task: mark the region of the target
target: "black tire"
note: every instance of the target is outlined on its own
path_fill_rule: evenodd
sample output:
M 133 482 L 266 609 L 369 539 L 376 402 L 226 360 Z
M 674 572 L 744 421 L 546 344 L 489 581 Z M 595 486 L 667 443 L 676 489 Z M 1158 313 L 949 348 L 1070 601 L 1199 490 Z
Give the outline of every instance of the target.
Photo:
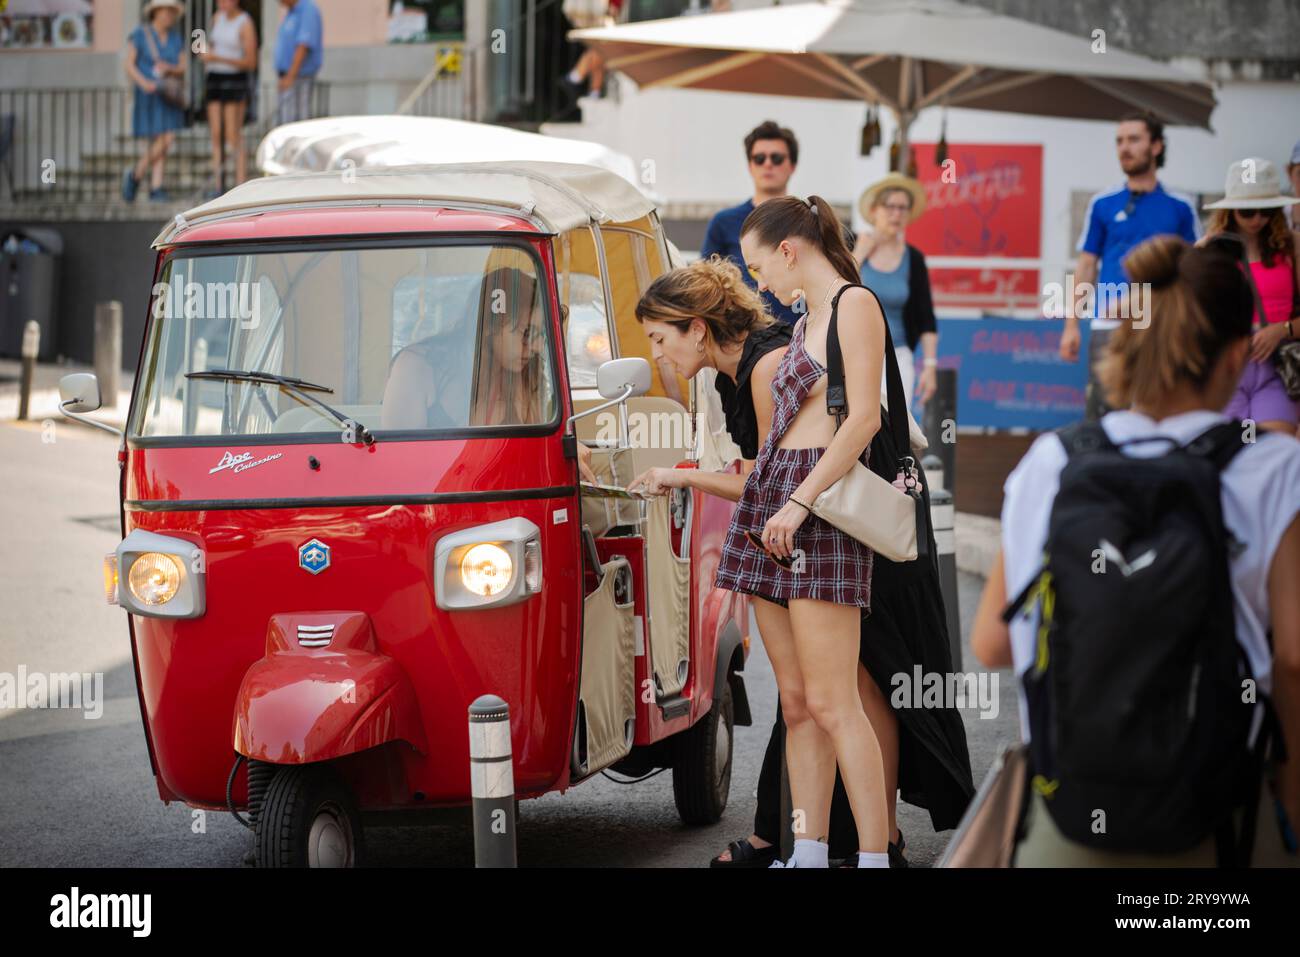
M 359 810 L 351 792 L 328 767 L 310 766 L 285 766 L 277 771 L 268 786 L 257 817 L 256 836 L 256 861 L 258 867 L 358 867 L 363 855 L 363 834 Z
M 731 687 L 728 681 L 708 714 L 689 730 L 674 737 L 673 785 L 675 801 L 681 820 L 687 825 L 702 825 L 715 823 L 721 818 L 727 803 L 731 778 L 734 735 L 734 719 Z

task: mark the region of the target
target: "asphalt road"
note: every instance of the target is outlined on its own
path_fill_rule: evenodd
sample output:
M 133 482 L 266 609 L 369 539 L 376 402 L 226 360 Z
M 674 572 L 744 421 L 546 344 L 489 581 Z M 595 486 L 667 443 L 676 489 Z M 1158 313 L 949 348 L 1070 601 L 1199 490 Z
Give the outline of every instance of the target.
M 0 422 L 0 527 L 6 531 L 0 555 L 0 672 L 103 672 L 103 716 L 88 720 L 81 711 L 27 708 L 0 710 L 0 866 L 241 866 L 252 839 L 228 814 L 197 811 L 160 802 L 150 770 L 135 690 L 124 612 L 102 600 L 101 558 L 118 544 L 116 440 L 65 422 L 53 426 Z M 745 676 L 756 724 L 736 731 L 731 800 L 720 824 L 688 829 L 676 817 L 669 771 L 634 785 L 601 778 L 522 804 L 518 852 L 521 866 L 701 867 L 730 840 L 751 832 L 758 772 L 775 711 L 775 683 L 761 642 L 754 642 Z M 441 826 L 426 828 L 370 828 L 365 835 L 371 865 L 472 866 L 473 846 L 467 827 Z M 1001 672 L 998 716 L 984 720 L 974 708 L 964 712 L 977 784 L 1001 745 L 1016 737 L 1015 693 L 1007 672 Z M 925 811 L 900 804 L 899 817 L 913 862 L 924 866 L 938 858 L 949 834 L 934 834 Z M 959 589 L 964 634 L 968 634 L 981 580 L 962 574 Z

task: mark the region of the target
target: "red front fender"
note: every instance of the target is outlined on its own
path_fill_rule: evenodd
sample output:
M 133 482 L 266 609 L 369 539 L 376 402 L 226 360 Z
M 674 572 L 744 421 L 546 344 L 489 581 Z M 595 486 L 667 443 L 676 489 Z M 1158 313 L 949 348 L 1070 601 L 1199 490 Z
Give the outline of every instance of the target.
M 253 664 L 245 674 L 236 701 L 233 749 L 251 759 L 278 764 L 304 764 L 342 757 L 393 741 L 403 741 L 423 754 L 428 752 L 423 726 L 410 680 L 393 659 L 379 652 L 370 618 L 362 612 L 316 612 L 272 615 L 268 624 L 265 657 Z

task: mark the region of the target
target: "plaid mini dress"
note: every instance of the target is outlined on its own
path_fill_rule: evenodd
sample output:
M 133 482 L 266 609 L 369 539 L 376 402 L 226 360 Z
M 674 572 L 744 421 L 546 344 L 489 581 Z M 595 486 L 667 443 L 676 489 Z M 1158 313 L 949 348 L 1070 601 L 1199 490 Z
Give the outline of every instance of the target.
M 815 515 L 809 514 L 794 536 L 795 562 L 790 570 L 782 568 L 763 550 L 748 541 L 745 530 L 760 533 L 769 519 L 782 507 L 819 461 L 825 448 L 782 449 L 777 446 L 812 387 L 827 371 L 804 348 L 805 316 L 796 324 L 790 345 L 777 367 L 771 386 L 775 404 L 771 431 L 759 451 L 732 518 L 715 578 L 715 586 L 761 597 L 785 606 L 790 598 L 808 598 L 869 608 L 874 551 Z M 867 464 L 869 446 L 860 460 Z

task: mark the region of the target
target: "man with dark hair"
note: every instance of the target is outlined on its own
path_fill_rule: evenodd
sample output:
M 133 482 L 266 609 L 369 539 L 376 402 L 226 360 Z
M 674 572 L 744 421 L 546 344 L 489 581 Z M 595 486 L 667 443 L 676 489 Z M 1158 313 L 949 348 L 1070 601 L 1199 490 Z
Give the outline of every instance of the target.
M 798 143 L 793 132 L 769 119 L 755 128 L 745 138 L 744 143 L 749 172 L 754 185 L 753 196 L 740 204 L 720 211 L 710 220 L 700 252 L 703 259 L 715 253 L 732 260 L 740 269 L 746 283 L 757 289 L 756 282 L 746 269 L 739 242 L 740 227 L 750 212 L 761 202 L 788 194 L 787 186 L 798 159 Z M 771 314 L 780 321 L 793 324 L 800 316 L 790 307 L 784 306 L 769 292 L 763 292 L 761 296 Z
M 1078 361 L 1081 338 L 1079 325 L 1080 313 L 1091 313 L 1088 380 L 1085 417 L 1094 421 L 1108 410 L 1095 371 L 1110 336 L 1119 323 L 1113 314 L 1123 306 L 1121 296 L 1128 283 L 1122 263 L 1129 251 L 1147 239 L 1160 234 L 1175 234 L 1193 244 L 1201 235 L 1200 222 L 1191 198 L 1165 191 L 1155 172 L 1164 165 L 1167 153 L 1162 121 L 1148 113 L 1129 113 L 1120 120 L 1116 135 L 1117 156 L 1127 183 L 1096 195 L 1090 201 L 1077 247 L 1079 256 L 1074 275 L 1074 296 L 1067 296 L 1065 322 L 1059 350 L 1062 360 Z

